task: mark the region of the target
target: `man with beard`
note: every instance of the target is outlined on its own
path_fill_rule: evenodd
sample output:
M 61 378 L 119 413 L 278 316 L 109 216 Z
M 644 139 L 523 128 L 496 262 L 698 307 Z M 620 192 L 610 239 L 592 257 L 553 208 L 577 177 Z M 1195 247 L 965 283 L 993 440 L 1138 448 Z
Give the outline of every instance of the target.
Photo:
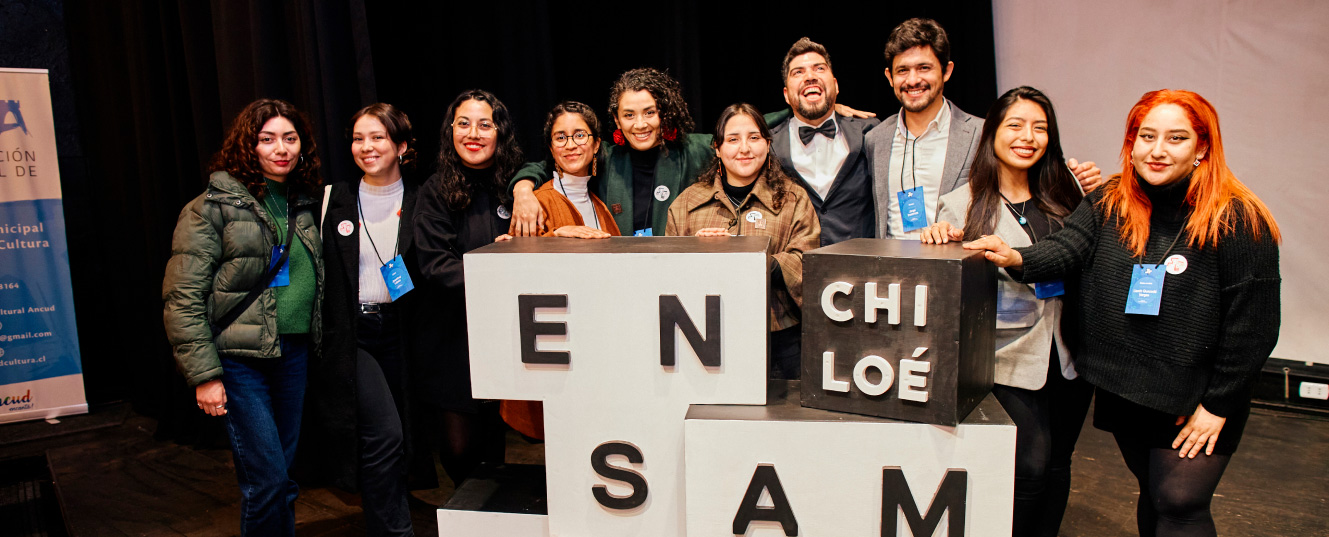
M 786 173 L 806 190 L 820 220 L 822 247 L 853 238 L 876 236 L 870 163 L 863 151 L 865 133 L 881 122 L 874 118 L 863 119 L 843 116 L 834 111 L 838 89 L 826 48 L 804 36 L 790 48 L 783 60 L 784 96 L 794 115 L 789 120 L 771 126 L 772 147 Z
M 872 165 L 877 237 L 917 239 L 922 228 L 934 222 L 939 197 L 968 182 L 969 169 L 979 142 L 983 119 L 967 114 L 942 96 L 944 84 L 952 76 L 949 41 L 945 31 L 934 20 L 915 18 L 903 22 L 891 32 L 884 50 L 888 65 L 885 74 L 903 109 L 884 121 L 884 126 L 871 131 L 865 140 L 865 152 Z M 1070 158 L 1071 169 L 1087 193 L 1102 182 L 1101 171 L 1091 162 L 1079 163 Z

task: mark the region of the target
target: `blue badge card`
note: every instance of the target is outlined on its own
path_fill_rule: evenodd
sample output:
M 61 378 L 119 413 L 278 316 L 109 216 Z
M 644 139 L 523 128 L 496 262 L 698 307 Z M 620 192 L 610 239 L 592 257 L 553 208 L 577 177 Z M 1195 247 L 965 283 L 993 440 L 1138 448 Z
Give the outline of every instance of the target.
M 1162 290 L 1166 273 L 1160 265 L 1149 265 L 1135 264 L 1133 267 L 1130 288 L 1125 313 L 1156 316 L 1159 314 Z
M 395 302 L 399 298 L 414 288 L 413 283 L 405 266 L 402 255 L 398 255 L 379 268 L 390 295 L 391 300 Z
M 1040 299 L 1045 299 L 1065 295 L 1064 281 L 1059 279 L 1043 282 L 1035 283 L 1034 288 L 1036 297 Z
M 924 196 L 923 187 L 917 187 L 897 192 L 897 196 L 901 213 L 904 232 L 911 232 L 928 226 Z
M 284 287 L 290 285 L 289 266 L 289 256 L 286 261 L 280 268 L 271 281 L 269 287 Z M 286 248 L 285 245 L 274 245 L 272 251 L 269 271 L 279 261 Z
M 633 236 L 636 237 L 649 237 L 653 236 L 653 228 L 647 228 L 643 229 L 634 231 Z

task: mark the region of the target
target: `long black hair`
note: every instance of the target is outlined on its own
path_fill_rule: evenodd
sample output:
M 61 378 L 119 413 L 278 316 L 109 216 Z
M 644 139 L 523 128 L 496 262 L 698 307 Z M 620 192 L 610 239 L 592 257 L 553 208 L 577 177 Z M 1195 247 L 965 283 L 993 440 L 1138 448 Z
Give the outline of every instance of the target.
M 523 155 L 517 140 L 510 113 L 504 104 L 493 94 L 483 90 L 473 89 L 462 92 L 447 108 L 440 134 L 440 148 L 436 175 L 439 176 L 438 187 L 449 209 L 459 211 L 469 206 L 474 189 L 485 188 L 505 205 L 511 201 L 507 193 L 508 181 L 514 176 L 523 163 Z M 493 177 L 489 184 L 471 184 L 462 170 L 464 166 L 453 142 L 453 124 L 457 110 L 463 103 L 470 100 L 482 101 L 490 106 L 496 130 L 495 151 L 492 160 Z
M 1001 163 L 996 156 L 994 148 L 995 134 L 1002 124 L 1008 110 L 1019 100 L 1029 101 L 1041 107 L 1047 118 L 1048 143 L 1044 154 L 1028 171 L 1028 186 L 1032 199 L 1039 210 L 1058 219 L 1066 217 L 1084 197 L 1075 185 L 1076 180 L 1066 165 L 1060 143 L 1058 126 L 1053 106 L 1044 93 L 1032 87 L 1021 86 L 1005 92 L 991 107 L 985 119 L 977 154 L 972 165 L 969 181 L 971 200 L 967 211 L 964 229 L 965 240 L 973 240 L 993 232 L 1003 206 L 999 188 L 999 171 Z
M 778 162 L 774 150 L 768 150 L 767 157 L 757 180 L 764 180 L 772 191 L 773 205 L 772 210 L 778 211 L 782 209 L 790 186 L 792 182 Z M 737 103 L 727 107 L 719 116 L 712 142 L 713 148 L 718 150 L 724 140 L 724 130 L 728 122 L 735 116 L 742 115 L 750 117 L 758 127 L 761 136 L 770 144 L 772 140 L 772 134 L 762 115 L 753 105 L 746 103 Z M 697 182 L 710 187 L 716 181 L 725 181 L 726 171 L 723 162 L 717 155 L 698 177 Z

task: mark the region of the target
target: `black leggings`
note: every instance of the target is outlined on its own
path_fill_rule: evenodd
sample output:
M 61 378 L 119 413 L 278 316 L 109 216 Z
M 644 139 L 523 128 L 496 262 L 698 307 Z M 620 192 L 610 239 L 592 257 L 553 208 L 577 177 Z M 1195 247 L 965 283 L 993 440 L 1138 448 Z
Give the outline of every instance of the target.
M 995 384 L 992 392 L 1017 426 L 1016 460 L 1013 523 L 1013 536 L 1056 536 L 1068 501 L 1071 479 L 1072 454 L 1084 421 L 1093 392 L 1092 387 L 1082 379 L 1068 380 L 1063 377 L 1054 353 L 1044 388 L 1035 391 Z
M 1129 434 L 1114 433 L 1114 437 L 1128 467 L 1138 480 L 1140 493 L 1137 509 L 1137 524 L 1140 537 L 1196 537 L 1217 535 L 1210 509 L 1212 497 L 1232 455 L 1206 455 L 1202 452 L 1193 459 L 1179 457 L 1178 450 L 1152 447 Z

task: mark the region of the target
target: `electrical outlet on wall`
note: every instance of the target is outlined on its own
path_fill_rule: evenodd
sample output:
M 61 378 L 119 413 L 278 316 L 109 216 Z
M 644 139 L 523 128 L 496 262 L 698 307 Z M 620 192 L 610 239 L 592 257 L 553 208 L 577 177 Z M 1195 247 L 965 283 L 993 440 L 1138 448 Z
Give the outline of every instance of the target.
M 1303 398 L 1325 400 L 1329 400 L 1329 384 L 1309 382 L 1301 382 L 1299 386 L 1299 396 Z

